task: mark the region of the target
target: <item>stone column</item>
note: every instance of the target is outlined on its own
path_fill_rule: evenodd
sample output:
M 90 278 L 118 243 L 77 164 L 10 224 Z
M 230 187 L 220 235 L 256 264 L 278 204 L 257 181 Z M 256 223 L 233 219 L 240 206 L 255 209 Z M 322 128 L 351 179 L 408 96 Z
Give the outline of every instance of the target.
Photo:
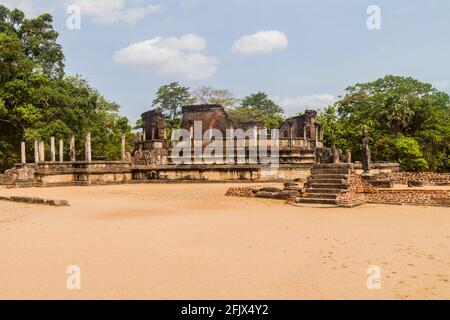
M 121 139 L 121 157 L 122 161 L 126 161 L 126 143 L 125 134 L 122 134 Z
M 319 147 L 318 146 L 319 139 L 318 132 L 318 125 L 315 124 L 315 148 Z
M 73 161 L 77 161 L 76 160 L 75 137 L 74 135 L 71 136 L 70 145 L 70 161 L 75 162 Z
M 45 143 L 42 141 L 40 141 L 39 144 L 39 161 L 41 162 L 45 162 Z
M 86 136 L 85 145 L 85 161 L 87 162 L 91 162 L 91 136 L 90 132 L 87 132 Z
M 25 143 L 23 140 L 21 143 L 21 162 L 22 164 L 26 164 L 26 152 Z
M 51 160 L 52 162 L 56 162 L 56 153 L 55 142 L 55 138 L 53 137 L 51 137 L 51 144 L 50 148 L 51 156 Z
M 59 142 L 59 161 L 62 162 L 64 161 L 64 143 L 62 139 L 60 139 Z
M 307 125 L 305 124 L 303 128 L 304 129 L 303 136 L 304 141 L 306 142 L 307 138 Z M 306 146 L 306 143 L 305 144 Z
M 141 138 L 142 136 L 142 141 L 145 142 L 146 140 L 146 132 L 144 128 L 143 131 Z
M 151 140 L 154 140 L 155 138 L 155 127 L 152 126 L 151 129 Z
M 193 123 L 190 123 L 190 147 L 192 147 L 192 143 L 194 138 L 194 130 Z
M 291 147 L 292 149 L 293 145 L 293 134 L 292 132 L 293 126 L 290 122 L 289 127 L 289 147 Z
M 39 161 L 39 147 L 38 142 L 36 139 L 34 142 L 34 155 L 35 163 L 38 163 Z
M 256 126 L 254 126 L 253 131 L 254 138 L 253 142 L 255 147 L 259 146 L 258 145 L 258 127 Z

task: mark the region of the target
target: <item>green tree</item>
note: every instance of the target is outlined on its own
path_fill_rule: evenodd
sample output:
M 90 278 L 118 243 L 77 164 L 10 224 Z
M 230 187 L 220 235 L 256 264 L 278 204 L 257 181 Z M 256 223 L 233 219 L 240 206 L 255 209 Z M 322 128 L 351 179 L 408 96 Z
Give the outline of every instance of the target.
M 46 14 L 32 19 L 26 19 L 21 11 L 8 9 L 0 4 L 0 134 L 2 138 L 0 144 L 0 170 L 7 169 L 20 159 L 20 142 L 25 141 L 28 148 L 28 160 L 32 161 L 33 140 L 37 139 L 47 141 L 53 136 L 67 141 L 72 134 L 76 136 L 78 148 L 78 158 L 83 159 L 83 143 L 87 130 L 91 131 L 93 157 L 105 156 L 109 159 L 120 159 L 120 135 L 125 132 L 129 140 L 128 149 L 132 148 L 131 128 L 127 119 L 118 114 L 119 105 L 108 101 L 96 90 L 80 77 L 69 77 L 64 74 L 63 54 L 61 48 L 56 42 L 57 34 L 51 27 L 52 17 Z
M 395 150 L 397 158 L 397 162 L 402 166 L 402 168 L 408 171 L 423 171 L 428 170 L 429 167 L 427 161 L 423 158 L 423 154 L 420 147 L 418 142 L 414 139 L 409 137 L 405 137 L 401 136 L 403 137 L 398 137 L 395 141 Z
M 324 141 L 325 146 L 330 147 L 334 145 L 338 148 L 342 150 L 348 149 L 350 146 L 348 142 L 345 138 L 343 129 L 337 115 L 337 109 L 335 105 L 327 106 L 322 112 L 319 112 L 318 117 L 318 121 L 321 125 L 323 131 Z
M 173 128 L 178 126 L 179 124 L 183 105 L 188 105 L 194 103 L 196 99 L 191 96 L 188 87 L 180 86 L 178 82 L 173 82 L 168 85 L 164 85 L 159 88 L 156 94 L 156 98 L 153 102 L 153 106 L 157 106 L 160 107 L 167 122 L 168 122 L 169 128 Z
M 346 95 L 335 104 L 338 121 L 342 132 L 339 133 L 339 138 L 345 140 L 352 149 L 355 159 L 360 158 L 360 143 L 362 126 L 367 125 L 370 129 L 370 134 L 374 140 L 373 159 L 387 161 L 397 161 L 404 163 L 406 167 L 411 168 L 405 159 L 398 158 L 396 140 L 401 137 L 411 138 L 416 141 L 430 170 L 445 171 L 450 170 L 448 164 L 450 145 L 450 99 L 448 95 L 435 89 L 431 84 L 423 83 L 410 77 L 388 75 L 383 78 L 367 83 L 359 83 L 346 89 Z M 425 165 L 419 165 L 417 170 L 424 170 Z
M 267 93 L 259 92 L 258 93 L 249 95 L 241 101 L 241 105 L 228 111 L 228 113 L 231 119 L 236 122 L 261 121 L 265 124 L 266 127 L 270 129 L 276 128 L 283 122 L 283 109 L 267 97 Z
M 281 115 L 283 113 L 283 109 L 278 105 L 270 99 L 269 99 L 267 94 L 263 92 L 257 92 L 259 93 L 249 95 L 242 100 L 241 106 L 245 108 L 250 108 L 258 110 L 269 116 Z

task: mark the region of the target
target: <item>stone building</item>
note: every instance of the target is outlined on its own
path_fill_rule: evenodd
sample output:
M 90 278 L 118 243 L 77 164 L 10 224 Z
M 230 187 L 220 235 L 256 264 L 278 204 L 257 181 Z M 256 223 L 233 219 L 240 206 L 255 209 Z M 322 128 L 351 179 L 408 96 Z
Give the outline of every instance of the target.
M 144 123 L 143 132 L 136 143 L 133 162 L 139 169 L 135 176 L 139 179 L 144 179 L 150 170 L 152 175 L 160 178 L 163 176 L 169 179 L 208 179 L 212 176 L 216 177 L 215 180 L 256 179 L 261 179 L 261 171 L 264 166 L 260 156 L 256 161 L 250 161 L 251 148 L 258 148 L 263 145 L 269 147 L 269 158 L 273 140 L 271 134 L 267 134 L 263 122 L 253 121 L 236 123 L 231 120 L 222 106 L 217 104 L 203 104 L 182 106 L 182 116 L 180 128 L 188 132 L 190 140 L 189 144 L 192 148 L 191 154 L 183 154 L 184 159 L 193 160 L 182 164 L 175 164 L 170 152 L 184 139 L 178 138 L 171 142 L 166 133 L 166 127 L 160 110 L 156 109 L 143 114 L 142 118 Z M 297 174 L 303 175 L 315 163 L 316 149 L 323 147 L 319 124 L 316 120 L 317 112 L 308 109 L 303 115 L 287 119 L 280 127 L 280 135 L 276 141 L 279 153 L 277 157 L 280 167 L 277 177 L 271 177 L 274 179 L 291 177 Z M 201 137 L 208 129 L 217 129 L 222 135 L 224 146 L 226 142 L 227 133 L 235 134 L 240 129 L 253 135 L 245 137 L 244 146 L 233 145 L 234 161 L 230 162 L 223 154 L 200 159 L 200 164 L 194 157 L 195 148 L 197 140 L 194 141 L 194 123 L 201 123 L 202 130 Z M 201 148 L 205 148 L 212 142 L 207 140 L 202 142 Z M 245 160 L 238 159 L 238 154 L 245 154 Z

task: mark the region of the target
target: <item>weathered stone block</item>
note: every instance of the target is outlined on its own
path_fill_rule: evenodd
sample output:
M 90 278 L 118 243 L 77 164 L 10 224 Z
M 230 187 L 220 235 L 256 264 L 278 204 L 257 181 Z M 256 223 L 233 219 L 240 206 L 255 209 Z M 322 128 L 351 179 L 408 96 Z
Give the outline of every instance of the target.
M 259 198 L 273 198 L 275 194 L 275 192 L 259 191 L 255 196 Z
M 422 181 L 408 180 L 407 184 L 409 188 L 410 187 L 423 187 L 423 183 Z
M 394 184 L 395 183 L 391 180 L 368 180 L 369 184 L 376 188 L 393 188 Z
M 274 187 L 264 187 L 260 189 L 260 191 L 265 192 L 274 193 L 281 192 L 282 190 L 278 188 Z

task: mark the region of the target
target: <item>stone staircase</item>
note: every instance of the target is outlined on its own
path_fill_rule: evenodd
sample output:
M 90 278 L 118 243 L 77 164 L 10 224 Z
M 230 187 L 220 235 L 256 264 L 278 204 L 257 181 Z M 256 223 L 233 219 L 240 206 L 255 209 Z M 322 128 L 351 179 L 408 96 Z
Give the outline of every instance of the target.
M 352 164 L 343 163 L 345 164 L 315 164 L 311 170 L 311 175 L 308 179 L 305 190 L 302 195 L 302 196 L 296 199 L 296 203 L 313 204 L 340 205 L 338 196 L 349 187 L 348 179 L 350 171 L 353 167 Z

